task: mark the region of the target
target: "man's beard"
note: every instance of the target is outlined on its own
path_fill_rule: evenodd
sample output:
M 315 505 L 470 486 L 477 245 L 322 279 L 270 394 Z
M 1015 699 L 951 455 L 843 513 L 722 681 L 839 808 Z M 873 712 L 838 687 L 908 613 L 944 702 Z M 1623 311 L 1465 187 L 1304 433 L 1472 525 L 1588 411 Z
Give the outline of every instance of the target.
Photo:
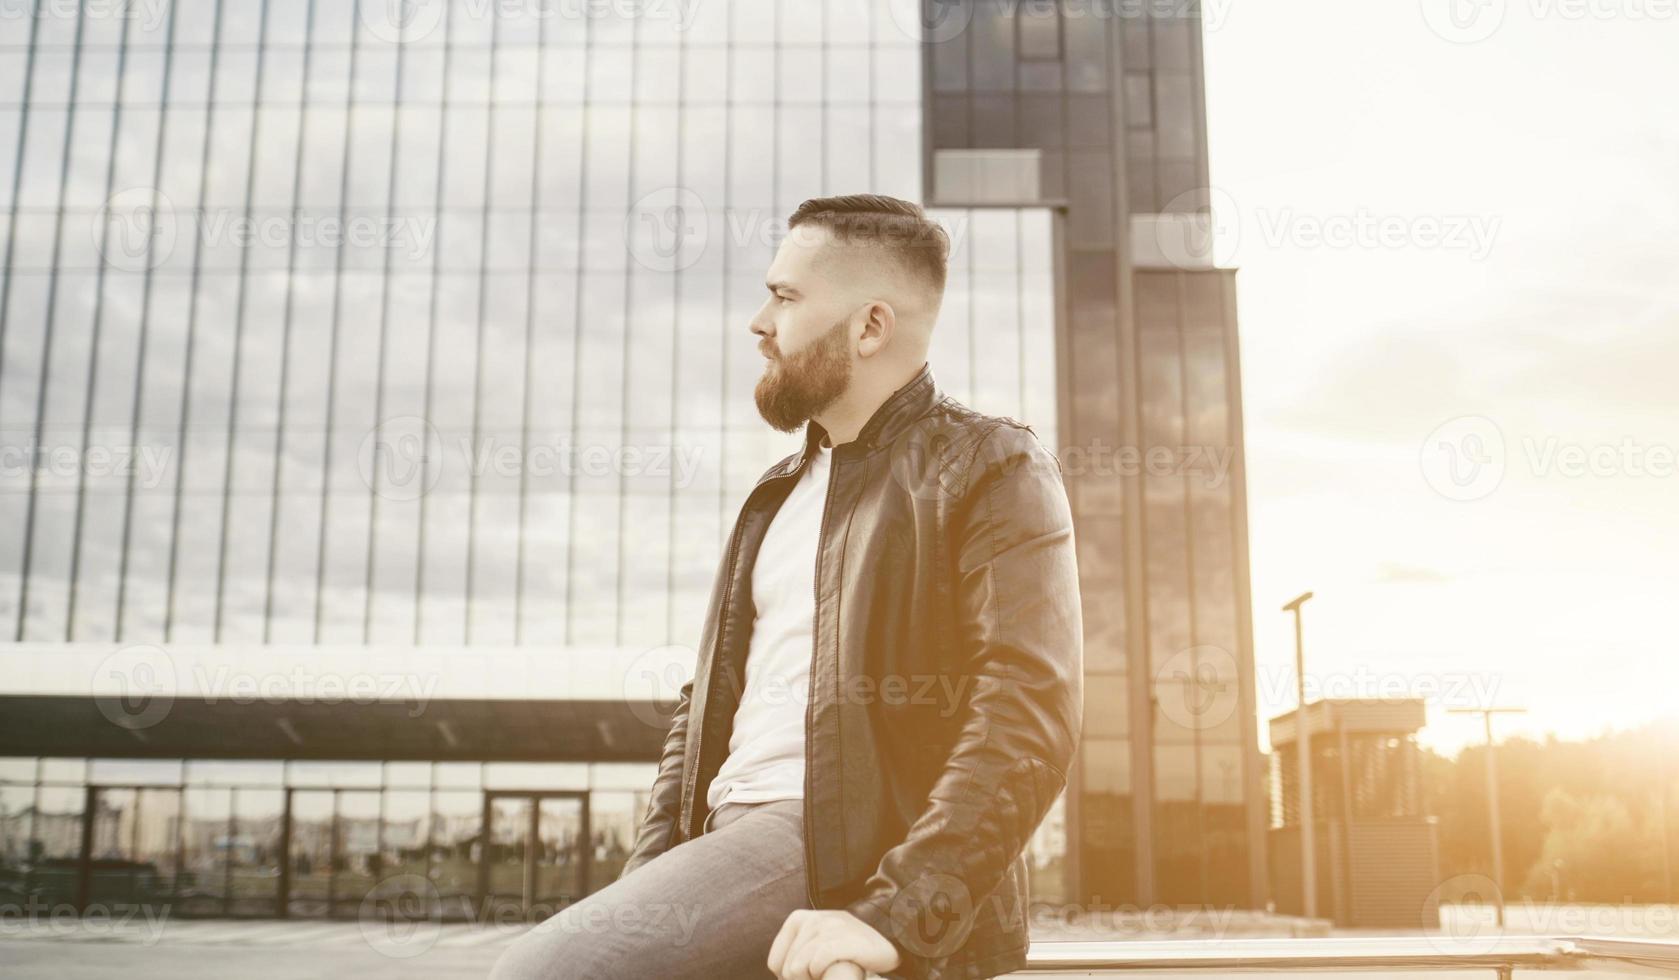
M 847 322 L 842 320 L 833 325 L 825 334 L 794 354 L 776 358 L 757 383 L 755 397 L 758 410 L 767 423 L 779 431 L 790 432 L 836 401 L 849 388 L 851 369 Z

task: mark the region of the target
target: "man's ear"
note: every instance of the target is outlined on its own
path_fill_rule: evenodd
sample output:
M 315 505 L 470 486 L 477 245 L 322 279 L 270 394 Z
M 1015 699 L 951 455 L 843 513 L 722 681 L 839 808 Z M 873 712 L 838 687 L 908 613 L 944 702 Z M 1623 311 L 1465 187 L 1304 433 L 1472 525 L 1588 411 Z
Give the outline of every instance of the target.
M 890 340 L 896 328 L 895 310 L 884 300 L 874 300 L 862 309 L 863 324 L 858 346 L 859 356 L 871 356 L 883 349 Z

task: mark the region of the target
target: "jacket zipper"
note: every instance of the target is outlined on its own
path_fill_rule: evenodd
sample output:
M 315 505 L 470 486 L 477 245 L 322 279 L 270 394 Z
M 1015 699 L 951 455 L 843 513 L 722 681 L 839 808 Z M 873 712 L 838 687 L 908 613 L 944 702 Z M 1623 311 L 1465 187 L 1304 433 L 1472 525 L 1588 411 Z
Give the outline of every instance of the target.
M 724 590 L 719 605 L 718 631 L 706 677 L 707 700 L 702 709 L 695 735 L 693 765 L 684 767 L 688 770 L 684 780 L 683 801 L 679 801 L 679 812 L 682 802 L 686 802 L 690 818 L 682 821 L 681 833 L 683 840 L 693 840 L 689 827 L 696 804 L 694 790 L 700 763 L 703 756 L 703 737 L 705 725 L 704 709 L 710 708 L 709 694 L 714 681 L 722 645 L 722 634 L 728 623 L 729 605 L 740 541 L 744 533 L 744 518 L 749 512 L 753 497 L 765 485 L 775 480 L 787 478 L 793 474 L 783 474 L 760 480 L 749 493 L 738 516 L 731 538 L 725 572 Z
M 697 775 L 703 755 L 703 735 L 706 725 L 705 711 L 709 708 L 710 697 L 722 644 L 721 637 L 728 623 L 728 604 L 731 594 L 739 543 L 743 533 L 743 519 L 737 519 L 726 564 L 724 589 L 719 608 L 718 633 L 706 677 L 706 701 L 702 706 L 694 741 L 695 750 L 692 765 L 687 766 L 683 796 L 689 813 L 680 830 L 683 840 L 693 840 L 690 828 L 692 814 L 697 807 L 694 792 Z M 740 517 L 745 515 L 752 496 L 750 492 Z
M 820 573 L 823 557 L 823 542 L 827 515 L 838 468 L 838 459 L 831 455 L 829 461 L 830 471 L 819 527 L 815 570 L 813 576 L 812 660 L 810 667 L 804 730 L 804 753 L 805 757 L 804 780 L 805 803 L 802 807 L 804 847 L 806 864 L 807 898 L 812 909 L 818 908 L 815 884 L 816 868 L 813 845 L 814 816 L 811 805 L 813 780 L 812 775 L 812 724 L 818 664 L 817 650 L 819 643 L 819 633 L 817 629 L 817 615 L 820 599 Z

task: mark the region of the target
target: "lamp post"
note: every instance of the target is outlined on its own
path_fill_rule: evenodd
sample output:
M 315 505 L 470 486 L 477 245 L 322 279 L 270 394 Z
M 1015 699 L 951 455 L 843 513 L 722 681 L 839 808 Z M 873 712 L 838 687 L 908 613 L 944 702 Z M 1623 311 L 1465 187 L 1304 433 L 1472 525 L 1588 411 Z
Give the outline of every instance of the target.
M 1447 709 L 1450 714 L 1478 714 L 1482 715 L 1486 745 L 1486 773 L 1493 873 L 1496 895 L 1496 924 L 1502 928 L 1505 923 L 1505 904 L 1502 890 L 1504 881 L 1500 825 L 1499 800 L 1491 723 L 1493 713 L 1520 713 L 1526 709 L 1509 707 L 1505 708 L 1460 708 Z
M 1668 831 L 1669 823 L 1667 807 L 1667 798 L 1668 794 L 1665 756 L 1659 744 L 1656 754 L 1658 778 L 1657 783 L 1658 818 L 1661 831 L 1663 870 L 1663 890 L 1664 900 L 1670 904 L 1674 902 L 1672 856 Z
M 1303 915 L 1307 918 L 1316 918 L 1316 882 L 1311 773 L 1304 676 L 1303 641 L 1301 606 L 1314 595 L 1308 590 L 1281 608 L 1294 614 L 1296 649 L 1295 661 L 1297 685 L 1296 735 L 1299 794 L 1299 811 L 1301 823 L 1301 862 Z

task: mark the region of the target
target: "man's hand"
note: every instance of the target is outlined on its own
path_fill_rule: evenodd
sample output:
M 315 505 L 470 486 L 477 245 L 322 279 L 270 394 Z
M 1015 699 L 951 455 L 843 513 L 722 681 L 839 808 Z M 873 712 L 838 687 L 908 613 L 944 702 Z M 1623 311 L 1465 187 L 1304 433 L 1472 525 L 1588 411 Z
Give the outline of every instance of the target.
M 772 945 L 767 963 L 769 968 L 781 980 L 860 980 L 864 971 L 882 974 L 899 967 L 900 957 L 897 948 L 876 930 L 845 910 L 797 910 L 788 916 Z

